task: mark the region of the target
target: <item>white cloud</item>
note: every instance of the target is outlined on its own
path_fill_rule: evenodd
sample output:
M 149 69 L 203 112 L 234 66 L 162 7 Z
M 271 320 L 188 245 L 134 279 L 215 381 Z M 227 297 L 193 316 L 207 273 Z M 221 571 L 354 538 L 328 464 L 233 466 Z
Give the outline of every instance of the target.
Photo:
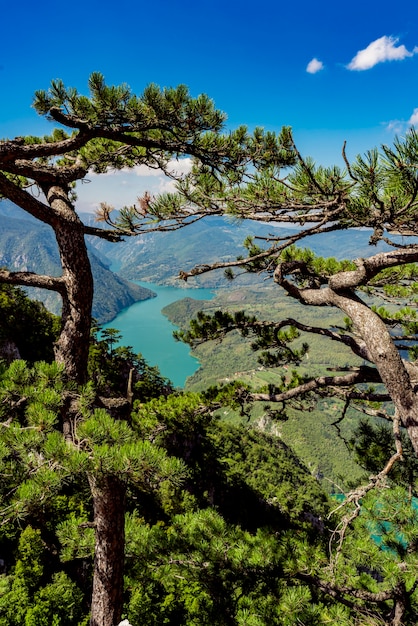
M 84 184 L 80 182 L 76 185 L 78 198 L 77 207 L 82 212 L 94 212 L 103 201 L 117 208 L 135 203 L 137 198 L 147 191 L 153 195 L 156 194 L 175 191 L 175 184 L 173 180 L 165 175 L 160 169 L 154 169 L 144 165 L 140 165 L 131 169 L 125 168 L 121 170 L 111 171 L 101 174 L 90 173 Z M 174 175 L 178 177 L 191 171 L 192 160 L 189 156 L 181 159 L 171 159 L 168 164 L 168 170 Z
M 412 126 L 418 127 L 418 107 L 414 108 L 413 112 L 408 120 L 392 120 L 386 124 L 386 130 L 398 134 L 407 132 Z
M 189 173 L 191 169 L 192 165 L 192 160 L 189 156 L 181 159 L 171 159 L 168 163 L 167 169 L 172 175 L 179 176 Z M 133 170 L 137 176 L 154 177 L 159 177 L 163 176 L 162 170 L 158 169 L 152 168 L 146 165 L 141 165 L 133 168 Z
M 406 124 L 405 121 L 399 120 L 392 120 L 387 123 L 386 124 L 386 130 L 392 133 L 399 134 L 405 131 Z
M 408 126 L 418 126 L 418 108 L 415 108 L 409 120 L 408 121 Z
M 154 194 L 175 192 L 175 181 L 163 173 L 162 170 L 152 168 L 146 165 L 141 165 L 133 168 L 132 172 L 137 176 L 143 178 L 154 178 L 153 182 L 149 181 L 147 189 Z M 189 173 L 192 167 L 192 159 L 189 157 L 178 159 L 172 159 L 168 162 L 167 171 L 173 176 L 177 178 Z
M 324 67 L 323 63 L 316 58 L 313 58 L 308 64 L 306 68 L 306 71 L 311 74 L 315 74 L 323 69 Z
M 348 69 L 360 71 L 370 69 L 379 63 L 394 60 L 402 60 L 408 57 L 411 57 L 418 52 L 418 48 L 416 46 L 411 53 L 404 45 L 397 46 L 399 39 L 389 36 L 384 36 L 370 43 L 365 49 L 358 51 L 347 67 Z

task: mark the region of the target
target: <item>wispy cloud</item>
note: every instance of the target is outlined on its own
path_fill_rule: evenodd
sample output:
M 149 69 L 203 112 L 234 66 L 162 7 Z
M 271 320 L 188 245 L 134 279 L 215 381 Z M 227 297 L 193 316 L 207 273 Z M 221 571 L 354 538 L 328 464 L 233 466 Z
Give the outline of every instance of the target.
M 306 68 L 306 71 L 311 74 L 315 74 L 323 69 L 324 69 L 324 64 L 316 58 L 313 58 L 308 64 Z
M 418 52 L 418 47 L 415 47 L 411 53 L 404 45 L 397 45 L 400 39 L 390 36 L 383 36 L 370 43 L 365 49 L 358 51 L 347 67 L 350 70 L 354 70 L 361 71 L 369 69 L 382 62 L 396 60 L 402 60 L 408 57 L 411 57 Z
M 386 124 L 386 129 L 389 131 L 398 134 L 406 132 L 412 126 L 418 127 L 418 107 L 414 108 L 413 112 L 408 120 L 393 120 Z
M 144 164 L 130 169 L 126 168 L 101 174 L 90 173 L 86 181 L 92 184 L 84 184 L 80 183 L 77 185 L 78 209 L 83 212 L 94 212 L 103 200 L 119 209 L 124 205 L 128 206 L 135 203 L 137 197 L 142 195 L 145 191 L 149 191 L 152 195 L 162 193 L 175 191 L 175 181 L 165 175 L 163 170 L 152 168 Z M 188 173 L 192 167 L 192 161 L 190 157 L 172 159 L 167 163 L 168 170 L 172 176 L 179 177 Z
M 418 108 L 415 108 L 409 120 L 408 121 L 408 126 L 418 126 Z
M 172 159 L 167 163 L 167 168 L 170 173 L 175 176 L 180 176 L 186 174 L 190 172 L 192 167 L 192 159 L 189 157 L 178 159 Z M 133 168 L 133 170 L 137 176 L 152 177 L 159 177 L 163 176 L 162 170 L 158 169 L 152 168 L 144 164 Z

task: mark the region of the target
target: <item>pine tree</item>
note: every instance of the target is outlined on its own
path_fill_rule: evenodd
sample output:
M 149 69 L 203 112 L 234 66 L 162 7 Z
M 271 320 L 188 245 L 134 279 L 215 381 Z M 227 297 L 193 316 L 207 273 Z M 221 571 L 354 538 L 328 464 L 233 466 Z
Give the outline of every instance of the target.
M 100 73 L 93 73 L 89 81 L 90 96 L 82 95 L 59 80 L 53 81 L 49 90 L 36 92 L 33 106 L 37 112 L 58 125 L 49 136 L 41 137 L 21 137 L 0 141 L 0 197 L 9 199 L 31 215 L 53 229 L 58 246 L 62 269 L 60 277 L 0 269 L 0 283 L 43 288 L 58 292 L 62 299 L 61 328 L 55 346 L 55 361 L 64 366 L 63 374 L 71 388 L 62 388 L 61 422 L 63 446 L 74 447 L 78 455 L 77 425 L 84 391 L 75 391 L 71 384 L 86 385 L 92 320 L 93 279 L 85 241 L 86 234 L 116 242 L 133 231 L 129 228 L 129 208 L 124 213 L 128 228 L 108 228 L 110 208 L 104 203 L 98 219 L 108 223 L 105 228 L 84 225 L 76 211 L 75 183 L 86 177 L 89 172 L 104 173 L 111 170 L 142 165 L 158 168 L 175 178 L 168 166 L 170 159 L 188 156 L 220 175 L 224 172 L 235 178 L 257 150 L 263 138 L 249 135 L 244 127 L 224 134 L 225 115 L 217 110 L 208 96 L 191 97 L 186 86 L 164 89 L 150 84 L 140 96 L 133 95 L 128 85 L 108 86 Z M 109 445 L 101 450 L 112 458 L 105 473 L 86 468 L 96 513 L 96 566 L 94 574 L 91 624 L 95 626 L 111 626 L 120 619 L 122 598 L 123 564 L 122 543 L 113 546 L 109 528 L 113 525 L 122 534 L 125 485 L 121 475 L 125 469 L 119 465 Z M 132 398 L 107 400 L 102 397 L 95 404 L 117 419 L 128 417 Z M 141 200 L 142 231 L 155 230 L 155 224 L 148 214 L 149 197 L 145 195 Z M 142 453 L 132 447 L 133 465 Z M 54 467 L 49 473 L 51 481 L 59 481 Z M 119 422 L 114 428 L 123 428 Z
M 90 384 L 77 397 L 78 415 L 64 439 L 62 435 L 65 419 L 65 396 L 69 391 L 74 402 L 74 392 L 69 389 L 64 370 L 59 364 L 38 362 L 31 369 L 22 361 L 14 361 L 7 369 L 3 369 L 0 386 L 2 431 L 1 446 L 1 471 L 5 479 L 2 485 L 2 523 L 14 528 L 19 521 L 33 524 L 37 532 L 49 532 L 56 536 L 55 524 L 72 519 L 74 527 L 94 529 L 93 544 L 94 559 L 92 597 L 90 624 L 112 624 L 120 622 L 123 604 L 123 575 L 125 535 L 126 491 L 130 484 L 143 493 L 153 493 L 162 482 L 177 484 L 184 478 L 185 468 L 180 460 L 168 457 L 162 448 L 149 441 L 140 438 L 126 420 L 113 418 L 107 409 L 94 408 L 95 392 Z M 37 588 L 31 586 L 26 605 L 22 603 L 22 611 L 30 611 L 33 615 L 41 609 L 36 596 Z M 91 495 L 91 512 L 84 506 L 77 516 L 71 503 L 81 491 L 84 500 L 89 491 Z M 65 496 L 69 502 L 60 515 L 65 517 L 54 521 L 56 500 Z M 11 590 L 12 594 L 20 576 L 15 571 Z M 39 592 L 43 598 L 49 592 L 44 585 Z M 52 545 L 58 540 L 49 538 L 44 541 Z M 68 623 L 61 617 L 57 624 Z M 45 623 L 34 618 L 34 624 Z M 47 519 L 50 530 L 44 528 Z M 65 576 L 58 571 L 56 576 Z
M 223 133 L 225 117 L 207 96 L 192 97 L 185 86 L 162 89 L 151 83 L 139 97 L 132 93 L 128 85 L 108 86 L 100 73 L 92 73 L 89 82 L 90 96 L 84 96 L 72 88 L 66 88 L 60 80 L 53 81 L 49 90 L 36 92 L 33 105 L 37 112 L 58 125 L 48 137 L 21 137 L 0 141 L 0 197 L 9 199 L 31 215 L 52 228 L 57 241 L 62 267 L 62 276 L 45 276 L 27 272 L 0 271 L 0 283 L 40 287 L 58 292 L 62 298 L 61 331 L 56 346 L 56 360 L 65 365 L 66 375 L 80 383 L 86 382 L 93 287 L 92 275 L 85 242 L 86 234 L 116 242 L 133 233 L 129 226 L 129 208 L 124 211 L 126 226 L 123 230 L 83 225 L 76 211 L 75 183 L 85 178 L 89 172 L 102 173 L 112 170 L 145 165 L 160 169 L 174 179 L 182 177 L 170 171 L 169 160 L 189 156 L 215 173 L 229 172 L 234 176 L 250 161 L 262 138 L 249 135 L 244 127 L 229 133 Z M 155 224 L 148 214 L 148 194 L 141 199 L 142 231 L 155 230 Z M 110 207 L 104 202 L 99 219 L 109 224 Z M 35 187 L 40 194 L 31 193 Z
M 379 465 L 367 484 L 347 495 L 346 508 L 354 504 L 354 513 L 361 509 L 356 506 L 370 490 L 381 487 L 384 494 L 390 472 L 407 473 L 396 469 L 408 455 L 418 455 L 417 328 L 416 306 L 418 247 L 417 243 L 418 133 L 412 128 L 404 139 L 397 139 L 393 146 L 372 150 L 350 163 L 342 149 L 346 168 L 317 166 L 312 159 L 302 157 L 294 143 L 290 129 L 283 129 L 281 135 L 272 137 L 261 157 L 235 181 L 228 176 L 216 177 L 204 166 L 197 166 L 179 186 L 176 194 L 160 196 L 152 201 L 150 210 L 160 219 L 177 218 L 186 222 L 220 214 L 273 224 L 269 237 L 246 238 L 246 256 L 207 265 L 203 256 L 200 264 L 181 273 L 184 279 L 222 268 L 232 280 L 235 268 L 270 278 L 283 293 L 308 307 L 336 307 L 345 317 L 338 326 L 308 324 L 303 318 L 262 320 L 242 312 L 219 311 L 211 315 L 199 314 L 189 330 L 177 336 L 193 345 L 212 340 L 220 340 L 233 330 L 250 340 L 264 367 L 280 367 L 292 363 L 293 374 L 280 376 L 263 388 L 254 389 L 248 384 L 235 384 L 232 389 L 238 403 L 261 402 L 270 407 L 278 406 L 280 417 L 286 416 L 286 407 L 309 405 L 322 398 L 340 398 L 343 419 L 350 407 L 387 422 L 391 430 L 391 439 L 385 438 L 386 446 L 379 449 Z M 400 624 L 410 609 L 415 617 L 416 580 L 402 575 L 402 562 L 398 562 L 398 578 L 384 577 L 390 588 L 380 595 L 370 590 L 362 596 L 360 591 L 343 585 L 324 584 L 320 589 L 347 602 L 346 594 L 364 601 L 392 603 L 393 610 L 388 610 L 386 617 L 393 625 Z M 370 256 L 345 260 L 323 258 L 299 245 L 313 236 L 327 237 L 337 230 L 349 231 L 360 228 L 369 229 Z M 319 335 L 337 348 L 341 346 L 351 351 L 353 361 L 337 371 L 328 371 L 318 376 L 298 372 L 298 368 L 308 351 L 310 335 Z M 278 168 L 276 157 L 281 148 L 294 156 Z M 406 495 L 397 491 L 401 519 Z M 410 477 L 409 489 L 416 493 L 416 476 L 414 472 Z M 346 518 L 359 527 L 356 514 L 348 513 Z M 408 546 L 413 554 L 417 549 L 413 536 Z M 279 225 L 292 225 L 298 228 L 280 230 Z M 408 460 L 406 465 L 411 469 L 414 463 Z

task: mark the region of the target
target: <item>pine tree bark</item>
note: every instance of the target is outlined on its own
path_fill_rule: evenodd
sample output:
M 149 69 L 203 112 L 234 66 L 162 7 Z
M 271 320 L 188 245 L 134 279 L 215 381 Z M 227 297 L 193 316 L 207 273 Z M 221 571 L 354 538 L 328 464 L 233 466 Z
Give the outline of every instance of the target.
M 416 454 L 418 455 L 418 398 L 409 372 L 386 326 L 379 316 L 361 301 L 343 294 L 335 294 L 333 299 L 335 304 L 350 317 L 369 351 L 371 360 L 375 365 L 386 388 L 399 414 L 402 424 L 406 429 Z
M 418 396 L 415 391 L 416 379 L 418 372 L 414 366 L 413 373 L 414 381 L 411 376 L 412 370 L 401 357 L 388 329 L 380 317 L 356 295 L 353 289 L 357 282 L 362 284 L 360 279 L 355 272 L 344 272 L 329 279 L 329 286 L 318 289 L 306 288 L 301 290 L 297 285 L 286 278 L 286 268 L 288 264 L 283 264 L 275 270 L 275 281 L 279 284 L 293 297 L 305 304 L 317 306 L 335 306 L 348 315 L 352 321 L 357 333 L 363 342 L 365 354 L 370 362 L 374 363 L 381 379 L 387 390 L 399 415 L 402 424 L 407 431 L 416 455 L 418 456 Z
M 52 226 L 54 230 L 59 250 L 62 268 L 62 280 L 63 286 L 61 293 L 63 302 L 61 316 L 61 332 L 55 347 L 56 360 L 64 365 L 67 378 L 82 384 L 87 381 L 87 366 L 89 349 L 93 295 L 93 278 L 85 240 L 84 226 L 77 214 L 68 196 L 68 190 L 59 186 L 53 186 L 44 191 L 54 214 Z
M 394 600 L 394 604 L 390 626 L 402 626 L 405 624 L 404 619 L 408 604 L 409 604 L 409 599 L 408 594 L 406 590 L 405 583 L 402 581 L 398 583 L 398 584 L 395 590 Z
M 89 480 L 93 501 L 95 533 L 95 551 L 90 626 L 115 626 L 120 623 L 123 605 L 124 559 L 125 531 L 124 533 L 126 487 L 119 479 L 113 476 L 105 476 L 98 478 L 90 475 Z
M 63 280 L 65 284 L 65 289 L 62 293 L 61 332 L 55 347 L 55 354 L 56 360 L 64 365 L 67 378 L 81 384 L 85 383 L 87 378 L 87 368 L 90 338 L 92 304 L 93 298 L 93 279 L 83 233 L 66 226 L 56 231 L 63 267 Z M 78 239 L 75 249 L 71 246 Z M 74 255 L 74 250 L 78 251 Z

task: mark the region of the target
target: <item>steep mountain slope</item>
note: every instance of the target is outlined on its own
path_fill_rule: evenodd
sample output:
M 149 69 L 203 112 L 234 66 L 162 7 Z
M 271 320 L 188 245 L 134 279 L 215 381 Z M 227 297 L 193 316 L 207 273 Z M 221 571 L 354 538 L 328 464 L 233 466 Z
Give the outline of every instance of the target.
M 24 212 L 15 207 L 11 203 L 3 201 L 0 204 L 0 266 L 17 271 L 32 271 L 54 275 L 59 275 L 61 271 L 58 252 L 53 232 L 48 226 L 33 219 L 25 216 Z M 138 301 L 154 297 L 153 292 L 130 282 L 110 271 L 108 265 L 90 245 L 89 254 L 95 282 L 95 291 L 93 305 L 93 315 L 101 324 L 110 321 L 123 309 Z M 27 291 L 33 297 L 43 302 L 51 312 L 59 313 L 60 307 L 60 300 L 58 295 L 53 292 L 32 289 Z
M 288 228 L 278 225 L 255 223 L 248 220 L 240 220 L 223 217 L 209 217 L 175 232 L 155 233 L 128 238 L 123 242 L 115 244 L 96 239 L 91 242 L 95 249 L 112 262 L 112 269 L 127 279 L 179 285 L 178 275 L 181 270 L 189 270 L 197 265 L 231 260 L 246 253 L 243 242 L 247 236 L 265 237 L 279 233 L 284 234 L 289 232 Z M 359 229 L 355 231 L 340 231 L 310 238 L 300 246 L 312 248 L 317 254 L 324 256 L 334 256 L 340 259 L 369 254 L 368 245 L 369 231 Z M 223 272 L 219 271 L 189 279 L 188 287 L 195 286 L 213 288 L 223 283 Z M 240 285 L 252 284 L 259 279 L 247 274 L 241 274 L 235 284 Z M 82 215 L 82 219 L 88 223 L 92 223 L 92 215 Z M 386 243 L 376 247 L 376 252 L 387 249 Z

